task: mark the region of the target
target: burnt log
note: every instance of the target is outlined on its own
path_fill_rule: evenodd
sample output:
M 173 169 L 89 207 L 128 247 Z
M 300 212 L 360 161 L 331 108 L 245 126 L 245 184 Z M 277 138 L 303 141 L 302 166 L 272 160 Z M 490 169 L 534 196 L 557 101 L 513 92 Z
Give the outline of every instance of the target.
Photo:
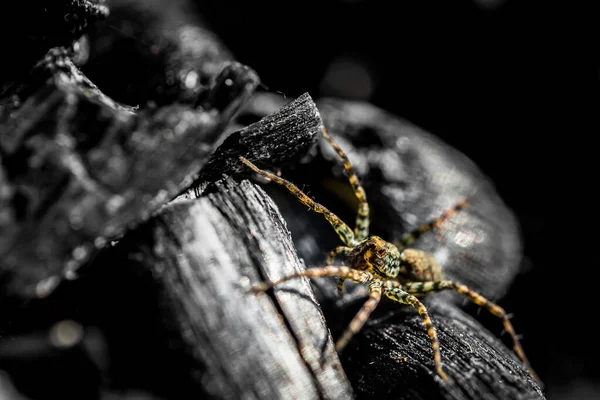
M 113 358 L 120 361 L 118 369 L 109 372 L 115 380 L 130 380 L 133 370 L 143 388 L 168 398 L 195 398 L 200 397 L 225 399 L 300 398 L 350 399 L 352 391 L 337 357 L 327 326 L 308 283 L 304 281 L 291 282 L 275 303 L 268 295 L 256 296 L 248 291 L 250 283 L 286 275 L 302 268 L 283 220 L 266 194 L 248 182 L 224 181 L 200 199 L 178 201 L 166 207 L 153 219 L 128 235 L 115 247 L 98 259 L 93 286 L 98 287 L 97 279 L 108 280 L 116 275 L 133 274 L 135 278 L 111 284 L 112 301 L 107 305 L 89 298 L 90 309 L 87 313 L 106 323 L 104 331 L 112 345 L 122 350 Z M 134 305 L 126 305 L 135 287 L 144 283 L 151 288 L 135 292 Z M 143 317 L 132 317 L 144 306 Z M 155 349 L 150 357 L 144 355 L 148 348 Z M 101 288 L 95 294 L 102 297 Z

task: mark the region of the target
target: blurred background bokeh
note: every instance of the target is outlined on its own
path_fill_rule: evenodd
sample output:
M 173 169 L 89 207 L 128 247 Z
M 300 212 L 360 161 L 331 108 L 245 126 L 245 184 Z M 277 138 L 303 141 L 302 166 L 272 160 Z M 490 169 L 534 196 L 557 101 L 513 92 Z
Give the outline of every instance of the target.
M 508 294 L 498 302 L 511 312 L 533 366 L 546 383 L 548 399 L 600 399 L 599 348 L 595 342 L 594 279 L 599 266 L 592 226 L 597 219 L 592 192 L 595 182 L 593 137 L 599 133 L 596 120 L 600 86 L 597 61 L 598 41 L 587 21 L 591 13 L 572 5 L 557 5 L 540 1 L 476 0 L 391 2 L 348 0 L 290 2 L 198 1 L 203 18 L 240 61 L 255 68 L 266 86 L 291 98 L 307 91 L 314 97 L 333 96 L 368 101 L 431 132 L 466 154 L 488 175 L 521 223 L 525 257 L 522 270 Z

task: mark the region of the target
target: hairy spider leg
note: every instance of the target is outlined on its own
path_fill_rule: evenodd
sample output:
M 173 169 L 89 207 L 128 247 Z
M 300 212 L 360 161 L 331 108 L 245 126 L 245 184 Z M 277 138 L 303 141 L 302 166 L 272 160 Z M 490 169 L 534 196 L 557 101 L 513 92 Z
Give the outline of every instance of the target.
M 360 331 L 366 322 L 381 300 L 382 294 L 382 280 L 375 279 L 369 286 L 369 297 L 362 307 L 350 323 L 347 329 L 336 343 L 336 349 L 339 353 L 345 347 L 354 335 Z
M 470 299 L 474 303 L 486 309 L 495 316 L 501 319 L 505 330 L 510 335 L 513 342 L 513 350 L 521 360 L 532 376 L 537 382 L 542 382 L 531 367 L 513 327 L 505 310 L 464 285 L 447 280 L 441 280 L 443 281 L 414 282 L 402 284 L 405 291 L 414 295 L 422 295 L 437 292 L 444 290 L 454 290 Z
M 345 153 L 338 144 L 328 133 L 324 126 L 322 132 L 324 137 L 331 145 L 342 160 L 348 178 L 353 191 L 359 202 L 355 224 L 354 233 L 356 241 L 359 242 L 366 239 L 369 234 L 369 227 L 370 221 L 369 217 L 370 211 L 365 192 L 359 181 L 350 161 Z M 337 254 L 343 254 L 347 255 L 352 249 L 345 250 L 346 252 L 339 251 L 340 246 L 330 253 L 326 265 L 330 265 Z M 337 285 L 337 289 L 340 296 L 343 294 L 343 287 L 345 279 L 339 278 Z
M 415 307 L 421 316 L 429 337 L 432 343 L 432 347 L 434 355 L 434 361 L 438 375 L 447 382 L 448 379 L 441 366 L 441 357 L 439 349 L 439 343 L 436 331 L 433 326 L 431 318 L 424 304 L 418 300 L 418 298 L 402 289 L 398 283 L 393 281 L 386 281 L 384 289 L 384 294 L 389 298 L 395 301 Z
M 324 215 L 324 216 L 335 230 L 338 235 L 345 245 L 352 247 L 358 243 L 355 239 L 354 231 L 338 217 L 324 206 L 314 201 L 300 190 L 297 186 L 292 183 L 269 172 L 260 169 L 243 157 L 239 157 L 242 162 L 256 173 L 271 180 L 276 183 L 283 186 L 303 204 L 313 211 Z
M 330 252 L 330 253 L 327 259 L 326 264 L 327 266 L 332 264 L 335 258 L 336 257 L 341 254 L 344 255 L 348 255 L 352 252 L 353 248 L 346 246 L 339 246 Z
M 294 279 L 304 277 L 310 278 L 329 277 L 343 277 L 358 283 L 365 283 L 370 282 L 373 278 L 373 274 L 369 272 L 353 269 L 347 266 L 326 266 L 328 267 L 312 268 L 293 274 L 281 278 L 273 282 L 265 281 L 255 285 L 250 289 L 254 292 L 262 292 L 272 288 L 284 282 Z
M 329 277 L 338 277 L 350 280 L 359 283 L 366 283 L 370 282 L 369 289 L 369 298 L 350 323 L 347 329 L 336 343 L 336 351 L 341 352 L 351 339 L 364 325 L 373 311 L 379 303 L 382 296 L 382 289 L 383 281 L 374 277 L 372 273 L 365 271 L 356 270 L 346 266 L 328 266 L 320 268 L 313 268 L 287 276 L 272 282 L 265 281 L 253 286 L 251 290 L 254 292 L 263 292 L 289 280 L 304 277 L 310 278 Z
M 466 199 L 462 199 L 452 207 L 444 211 L 440 216 L 433 220 L 420 226 L 411 232 L 404 234 L 402 238 L 394 244 L 401 250 L 413 244 L 417 239 L 423 235 L 423 234 L 438 228 L 447 220 L 454 216 L 459 211 L 467 207 L 468 203 Z
M 325 138 L 332 146 L 343 162 L 344 167 L 353 191 L 359 202 L 354 232 L 356 240 L 360 242 L 369 236 L 369 215 L 370 211 L 365 192 L 363 188 L 360 184 L 357 176 L 346 154 L 328 133 L 324 126 L 322 132 Z
M 326 266 L 332 265 L 336 257 L 341 254 L 344 255 L 348 255 L 354 250 L 350 247 L 344 246 L 339 246 L 330 252 L 326 262 Z M 339 277 L 337 285 L 338 294 L 341 296 L 343 293 L 343 285 L 345 280 Z

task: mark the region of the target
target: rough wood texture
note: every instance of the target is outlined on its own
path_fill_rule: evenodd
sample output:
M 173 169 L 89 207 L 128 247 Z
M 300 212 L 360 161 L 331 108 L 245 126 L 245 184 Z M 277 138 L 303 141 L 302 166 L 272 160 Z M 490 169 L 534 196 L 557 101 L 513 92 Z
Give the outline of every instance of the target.
M 193 198 L 199 196 L 208 184 L 236 172 L 249 175 L 249 171 L 241 166 L 239 157 L 242 156 L 260 166 L 281 167 L 296 162 L 305 155 L 320 134 L 323 125 L 318 111 L 312 99 L 308 94 L 304 94 L 259 121 L 229 135 L 214 153 L 201 171 L 192 188 L 182 195 L 181 198 Z
M 444 369 L 450 378 L 448 385 L 435 375 L 431 349 L 431 342 L 425 333 L 421 317 L 412 310 L 398 310 L 397 304 L 386 304 L 343 356 L 343 364 L 351 381 L 356 383 L 357 398 L 370 398 L 374 397 L 417 400 L 444 399 L 462 400 L 473 399 L 544 399 L 542 393 L 519 362 L 501 342 L 498 338 L 482 327 L 480 323 L 457 308 L 438 299 L 427 301 L 440 341 Z
M 282 287 L 276 304 L 266 295 L 256 296 L 248 291 L 248 284 L 267 278 L 275 278 L 299 270 L 301 265 L 284 222 L 265 193 L 246 181 L 240 185 L 230 182 L 217 186 L 216 191 L 196 201 L 182 201 L 166 208 L 149 223 L 130 235 L 118 245 L 118 251 L 143 271 L 151 271 L 159 298 L 161 323 L 152 330 L 167 330 L 166 338 L 182 355 L 182 359 L 190 368 L 187 373 L 196 386 L 211 398 L 234 399 L 320 398 L 343 399 L 350 397 L 351 389 L 342 371 L 327 328 L 307 281 L 297 281 Z M 157 365 L 151 367 L 165 369 Z

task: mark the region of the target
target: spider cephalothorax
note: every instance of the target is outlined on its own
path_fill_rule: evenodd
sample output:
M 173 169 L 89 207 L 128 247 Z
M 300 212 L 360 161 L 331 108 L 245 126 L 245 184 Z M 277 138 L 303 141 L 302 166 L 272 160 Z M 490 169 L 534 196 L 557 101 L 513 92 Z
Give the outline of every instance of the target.
M 446 381 L 448 376 L 443 372 L 437 335 L 428 312 L 418 296 L 450 289 L 462 294 L 478 305 L 487 309 L 494 315 L 502 319 L 504 327 L 512 338 L 514 351 L 530 371 L 533 377 L 537 378 L 531 369 L 510 321 L 504 310 L 462 284 L 443 279 L 442 269 L 431 255 L 421 250 L 409 248 L 419 236 L 438 227 L 457 212 L 467 206 L 466 200 L 461 200 L 433 221 L 422 225 L 415 230 L 404 235 L 398 242 L 390 243 L 377 236 L 369 236 L 369 206 L 366 199 L 366 195 L 345 153 L 323 128 L 323 136 L 333 147 L 342 160 L 351 185 L 359 203 L 355 226 L 354 230 L 325 207 L 311 199 L 292 183 L 276 175 L 260 169 L 241 156 L 241 161 L 255 172 L 283 186 L 301 202 L 315 212 L 322 214 L 330 223 L 344 244 L 331 251 L 325 267 L 309 269 L 299 273 L 287 276 L 274 282 L 263 282 L 253 286 L 253 291 L 261 292 L 288 280 L 301 277 L 311 278 L 330 276 L 339 278 L 338 291 L 342 295 L 344 280 L 369 284 L 369 298 L 351 322 L 348 328 L 336 343 L 336 350 L 341 351 L 350 340 L 363 326 L 384 295 L 395 301 L 415 307 L 421 316 L 432 343 L 436 372 Z M 337 256 L 346 256 L 350 265 L 332 266 Z
M 389 278 L 395 278 L 399 273 L 401 261 L 399 252 L 396 246 L 383 240 L 377 236 L 372 236 L 354 246 L 347 257 L 354 269 L 370 271 L 379 276 Z

